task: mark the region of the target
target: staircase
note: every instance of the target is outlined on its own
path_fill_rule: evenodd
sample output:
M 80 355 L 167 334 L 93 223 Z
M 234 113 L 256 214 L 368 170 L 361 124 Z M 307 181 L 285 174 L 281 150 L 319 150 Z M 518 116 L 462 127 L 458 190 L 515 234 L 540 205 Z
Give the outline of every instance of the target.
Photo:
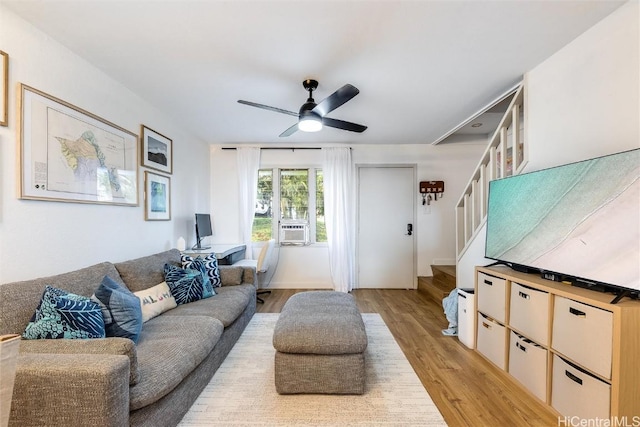
M 419 277 L 418 289 L 425 292 L 430 298 L 440 304 L 441 304 L 444 297 L 448 296 L 451 291 L 456 287 L 456 265 L 430 265 L 434 276 L 430 277 Z

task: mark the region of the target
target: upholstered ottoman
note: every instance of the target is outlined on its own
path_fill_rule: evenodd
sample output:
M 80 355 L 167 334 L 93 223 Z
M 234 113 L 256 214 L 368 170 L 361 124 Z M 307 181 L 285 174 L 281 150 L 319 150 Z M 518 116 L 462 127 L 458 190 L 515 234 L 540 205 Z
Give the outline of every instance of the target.
M 276 350 L 275 359 L 275 381 L 276 391 L 281 394 L 311 393 L 316 394 L 363 394 L 365 390 L 365 359 L 364 355 L 367 345 L 367 337 L 363 321 L 352 295 L 333 291 L 310 291 L 295 294 L 285 303 L 275 327 L 273 339 L 273 345 Z

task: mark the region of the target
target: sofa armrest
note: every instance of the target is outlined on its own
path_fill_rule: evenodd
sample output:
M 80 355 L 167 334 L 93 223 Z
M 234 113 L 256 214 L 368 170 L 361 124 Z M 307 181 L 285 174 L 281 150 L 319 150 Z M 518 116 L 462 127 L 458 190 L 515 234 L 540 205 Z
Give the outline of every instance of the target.
M 51 339 L 21 340 L 20 345 L 20 353 L 29 353 L 72 354 L 91 354 L 114 355 L 123 355 L 129 357 L 130 369 L 129 385 L 135 385 L 139 379 L 139 374 L 136 347 L 134 342 L 127 338 L 111 337 L 100 339 Z
M 109 427 L 129 425 L 129 360 L 126 356 L 114 355 L 69 354 L 21 354 L 18 359 L 9 426 L 45 425 L 52 426 L 88 425 Z
M 222 286 L 230 286 L 244 284 L 252 284 L 257 289 L 258 285 L 257 278 L 257 274 L 254 267 L 227 265 L 220 265 L 219 267 L 222 284 Z

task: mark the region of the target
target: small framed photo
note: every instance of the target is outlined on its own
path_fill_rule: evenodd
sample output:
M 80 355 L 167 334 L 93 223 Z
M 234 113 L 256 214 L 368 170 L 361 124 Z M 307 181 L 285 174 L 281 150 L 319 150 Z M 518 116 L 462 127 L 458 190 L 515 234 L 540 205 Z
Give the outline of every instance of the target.
M 172 174 L 172 165 L 173 161 L 172 150 L 172 140 L 165 136 L 143 125 L 141 126 L 142 150 L 142 166 L 160 171 L 168 174 Z
M 145 170 L 145 220 L 152 221 L 171 220 L 171 186 L 169 177 L 153 173 Z
M 9 55 L 6 53 L 0 50 L 0 126 L 8 126 L 8 84 L 9 62 Z

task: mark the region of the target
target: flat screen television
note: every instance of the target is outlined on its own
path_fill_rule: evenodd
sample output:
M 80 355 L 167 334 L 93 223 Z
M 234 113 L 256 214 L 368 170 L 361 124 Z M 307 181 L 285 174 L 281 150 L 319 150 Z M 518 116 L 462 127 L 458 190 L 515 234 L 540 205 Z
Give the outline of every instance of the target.
M 196 236 L 197 242 L 193 249 L 208 249 L 211 247 L 203 247 L 201 244 L 201 240 L 205 237 L 212 235 L 212 230 L 210 216 L 209 214 L 205 214 L 195 213 L 195 226 Z
M 492 181 L 489 186 L 485 257 L 508 265 L 516 269 L 528 269 L 570 281 L 575 285 L 638 297 L 640 289 L 640 149 L 628 151 Z

